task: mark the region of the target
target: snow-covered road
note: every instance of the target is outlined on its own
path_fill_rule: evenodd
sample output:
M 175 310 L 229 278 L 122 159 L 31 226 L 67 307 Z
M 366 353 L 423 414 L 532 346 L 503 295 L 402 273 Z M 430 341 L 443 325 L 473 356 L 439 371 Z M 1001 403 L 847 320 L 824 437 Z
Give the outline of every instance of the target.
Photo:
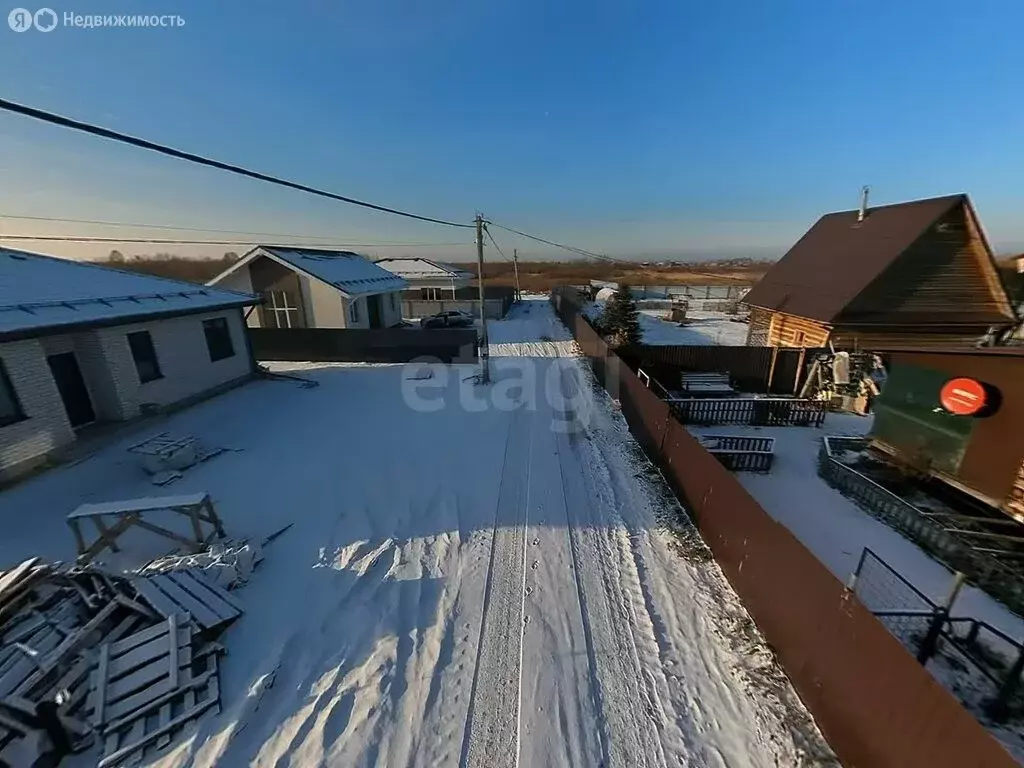
M 507 320 L 490 324 L 495 383 L 477 387 L 469 366 L 297 366 L 322 386 L 306 390 L 285 382 L 259 382 L 175 415 L 159 428 L 234 449 L 188 471 L 173 492 L 210 491 L 230 534 L 258 539 L 290 522 L 294 526 L 267 548 L 265 563 L 239 595 L 247 614 L 222 638 L 229 651 L 221 675 L 222 711 L 155 763 L 162 766 L 339 766 L 624 767 L 773 768 L 836 763 L 703 543 L 679 521 L 680 510 L 659 476 L 638 450 L 613 402 L 593 382 L 567 331 L 544 300 L 518 305 Z M 62 517 L 81 502 L 144 495 L 152 488 L 118 445 L 78 464 L 49 472 L 0 495 L 0 515 L 10 522 L 0 546 L 0 562 L 38 554 L 68 560 L 74 551 Z M 72 766 L 95 764 L 85 755 Z

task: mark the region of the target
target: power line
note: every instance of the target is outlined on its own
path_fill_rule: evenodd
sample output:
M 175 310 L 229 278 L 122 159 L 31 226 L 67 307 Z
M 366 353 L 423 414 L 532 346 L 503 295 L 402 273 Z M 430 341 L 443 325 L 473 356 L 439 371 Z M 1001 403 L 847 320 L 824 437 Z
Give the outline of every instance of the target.
M 12 235 L 0 234 L 0 240 L 94 243 L 135 244 L 205 245 L 232 246 L 251 246 L 260 242 L 252 240 L 201 240 L 179 239 L 135 238 L 99 237 L 83 236 L 58 236 Z M 450 243 L 334 243 L 300 243 L 282 247 L 302 247 L 326 249 L 332 247 L 442 247 L 467 246 L 472 244 L 466 242 Z
M 495 226 L 517 235 L 577 254 L 615 264 L 636 268 L 640 266 L 637 262 L 616 258 L 586 250 L 581 248 L 560 243 L 523 232 L 488 220 L 487 224 Z M 749 280 L 695 270 L 687 269 L 690 274 L 708 277 L 718 280 L 729 280 L 749 284 Z
M 382 212 L 417 220 L 460 228 L 470 228 L 475 226 L 416 214 L 329 192 L 312 187 L 216 160 L 69 118 L 6 100 L 0 98 L 0 109 L 52 124 L 145 149 L 176 158 L 323 197 Z
M 488 237 L 498 252 L 506 261 L 511 261 L 504 253 L 493 237 L 489 229 L 485 224 L 484 226 L 484 230 L 488 236 Z
M 260 238 L 273 238 L 278 242 L 289 240 L 310 239 L 337 241 L 333 236 L 302 235 L 279 233 L 255 232 L 244 230 L 205 228 L 159 224 L 120 222 L 105 220 L 61 218 L 57 217 L 0 214 L 0 219 L 11 219 L 65 223 L 96 225 L 127 228 L 167 230 L 185 232 L 201 232 L 223 234 L 245 235 Z M 374 245 L 400 245 L 421 246 L 436 245 L 441 246 L 456 245 L 449 243 L 374 243 Z M 471 245 L 470 240 L 459 244 Z M 371 245 L 369 242 L 361 245 Z
M 488 221 L 489 224 L 526 238 L 584 256 L 614 263 L 623 261 L 612 257 L 585 250 L 577 247 L 553 241 L 523 232 L 497 223 L 492 221 Z

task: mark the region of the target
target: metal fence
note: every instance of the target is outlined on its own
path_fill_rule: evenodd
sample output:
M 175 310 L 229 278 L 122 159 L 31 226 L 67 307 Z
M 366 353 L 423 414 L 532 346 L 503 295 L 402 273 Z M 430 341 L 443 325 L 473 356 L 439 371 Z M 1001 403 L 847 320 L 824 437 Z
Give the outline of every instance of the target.
M 696 398 L 685 399 L 675 398 L 670 401 L 672 412 L 681 423 L 695 425 L 721 425 L 730 424 L 764 426 L 822 426 L 827 412 L 827 404 L 823 401 L 774 398 Z
M 971 617 L 956 617 L 949 615 L 961 581 L 952 573 L 950 577 L 952 586 L 947 604 L 938 604 L 869 548 L 864 548 L 849 585 L 859 599 L 922 664 L 927 666 L 969 708 L 978 714 L 1000 721 L 1024 711 L 1024 701 L 1020 694 L 1024 664 L 1024 643 L 984 621 Z
M 477 333 L 475 329 L 413 329 L 407 328 L 377 329 L 284 329 L 249 328 L 248 332 L 254 356 L 260 361 L 358 362 L 401 363 L 426 358 L 445 363 L 471 363 L 476 361 L 478 352 Z
M 856 501 L 865 511 L 898 531 L 951 568 L 965 573 L 970 581 L 1019 613 L 1024 613 L 1024 580 L 1019 571 L 994 558 L 978 552 L 948 522 L 948 515 L 924 511 L 843 462 L 841 456 L 848 451 L 859 451 L 868 444 L 867 438 L 825 436 L 818 454 L 818 472 L 829 484 Z
M 706 435 L 700 435 L 700 441 L 706 450 L 713 455 L 730 471 L 756 471 L 765 472 L 770 471 L 774 457 L 774 438 L 725 435 Z

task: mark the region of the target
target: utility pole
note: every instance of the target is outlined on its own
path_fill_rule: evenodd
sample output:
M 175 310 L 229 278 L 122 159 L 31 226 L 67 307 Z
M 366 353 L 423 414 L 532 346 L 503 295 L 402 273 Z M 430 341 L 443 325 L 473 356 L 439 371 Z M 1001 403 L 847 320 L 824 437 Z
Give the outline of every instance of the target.
M 488 338 L 487 331 L 484 280 L 483 270 L 484 266 L 483 257 L 483 216 L 478 213 L 475 220 L 476 228 L 477 260 L 478 274 L 479 308 L 482 330 L 480 344 L 479 355 L 482 366 L 481 383 L 486 384 L 490 382 L 488 354 Z
M 521 301 L 521 292 L 519 276 L 517 253 L 517 249 L 514 247 L 513 254 L 513 260 L 516 285 L 516 301 Z

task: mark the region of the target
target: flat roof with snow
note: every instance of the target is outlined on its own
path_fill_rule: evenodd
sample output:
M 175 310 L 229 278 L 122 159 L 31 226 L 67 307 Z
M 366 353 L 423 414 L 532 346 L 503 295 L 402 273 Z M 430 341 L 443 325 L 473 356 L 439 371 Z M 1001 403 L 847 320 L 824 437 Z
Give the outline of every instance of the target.
M 27 337 L 83 326 L 125 323 L 154 317 L 199 312 L 255 304 L 259 299 L 248 294 L 109 268 L 94 264 L 4 248 L 0 248 L 0 340 Z

